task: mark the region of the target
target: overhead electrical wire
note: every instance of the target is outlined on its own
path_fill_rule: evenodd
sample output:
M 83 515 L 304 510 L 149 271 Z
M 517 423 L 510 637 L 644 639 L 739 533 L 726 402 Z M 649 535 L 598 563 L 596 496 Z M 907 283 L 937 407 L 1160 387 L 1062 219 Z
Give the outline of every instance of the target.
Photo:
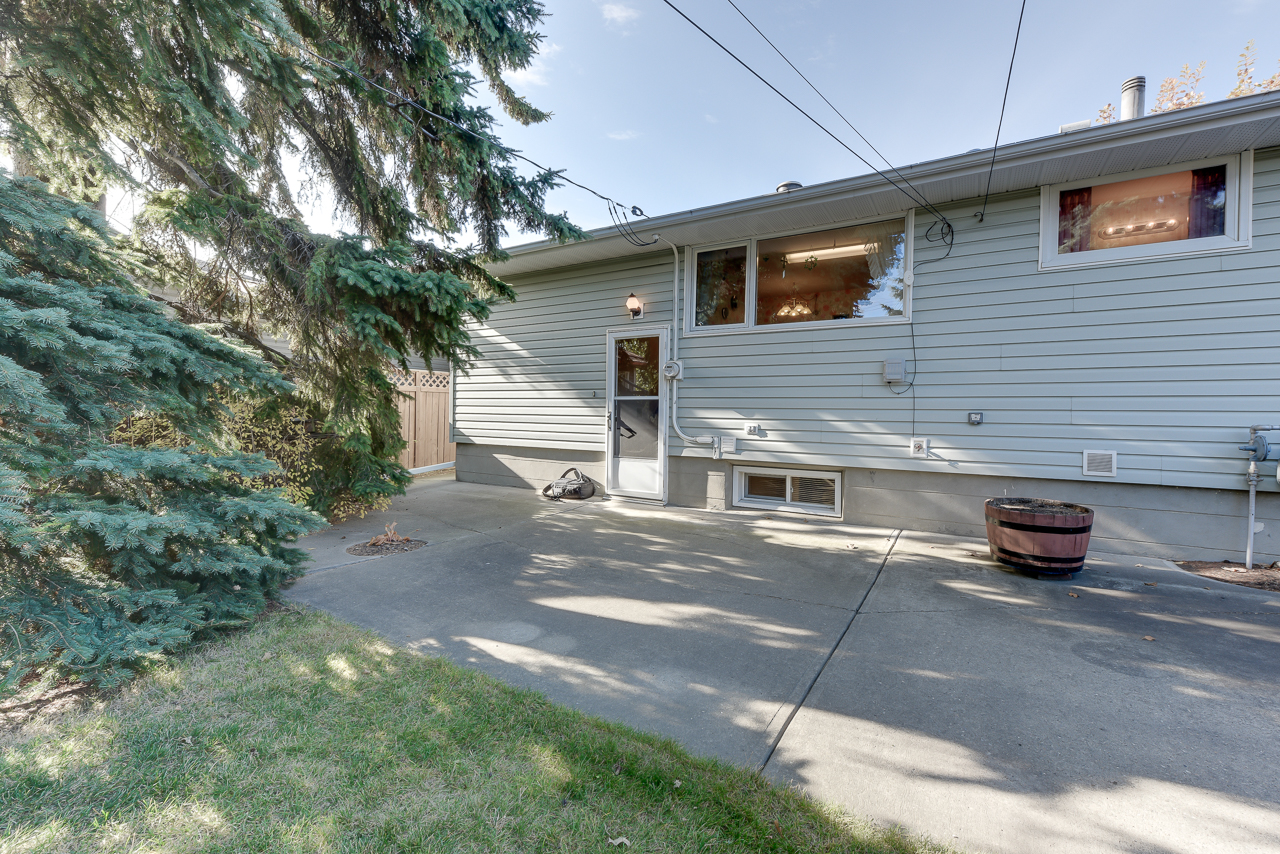
M 399 101 L 388 106 L 398 112 L 400 107 L 409 106 L 468 135 L 492 145 L 509 155 L 528 163 L 544 173 L 554 174 L 558 179 L 583 190 L 606 202 L 611 218 L 618 230 L 627 241 L 639 247 L 654 245 L 655 241 L 642 241 L 627 216 L 629 210 L 632 216 L 644 219 L 645 215 L 638 206 L 627 206 L 579 182 L 565 176 L 564 170 L 555 170 L 545 167 L 514 149 L 504 145 L 494 138 L 470 129 L 459 123 L 428 109 L 413 99 L 385 87 L 361 73 L 343 64 L 328 58 L 300 44 L 294 43 L 296 48 L 323 63 L 359 79 L 378 90 Z M 260 24 L 240 16 L 242 20 L 266 32 L 270 32 Z M 425 128 L 417 128 L 433 140 L 438 140 L 437 136 Z
M 741 9 L 733 0 L 726 0 L 733 8 L 757 33 L 836 114 L 888 167 L 892 172 L 914 191 L 915 195 L 908 194 L 909 198 L 918 203 L 945 222 L 945 217 L 936 207 L 926 200 L 922 192 L 911 183 L 847 118 L 769 38 Z
M 896 181 L 874 165 L 770 82 L 669 0 L 663 2 L 761 82 L 842 147 L 913 202 L 934 211 L 931 205 L 906 190 Z M 949 221 L 940 212 L 935 214 L 941 220 L 944 234 L 953 237 L 954 231 Z
M 989 198 L 991 183 L 1002 126 L 1011 80 L 1026 5 L 1026 0 L 1022 0 L 1012 53 L 1007 76 L 995 141 L 993 147 L 991 161 L 982 211 L 976 215 L 979 222 L 983 222 Z

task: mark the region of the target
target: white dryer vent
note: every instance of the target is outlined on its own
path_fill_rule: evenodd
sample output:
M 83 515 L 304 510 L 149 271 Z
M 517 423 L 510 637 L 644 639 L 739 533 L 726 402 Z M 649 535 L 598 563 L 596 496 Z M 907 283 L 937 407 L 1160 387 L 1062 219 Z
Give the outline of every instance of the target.
M 1084 476 L 1105 477 L 1117 477 L 1117 452 L 1108 450 L 1083 450 L 1083 472 Z

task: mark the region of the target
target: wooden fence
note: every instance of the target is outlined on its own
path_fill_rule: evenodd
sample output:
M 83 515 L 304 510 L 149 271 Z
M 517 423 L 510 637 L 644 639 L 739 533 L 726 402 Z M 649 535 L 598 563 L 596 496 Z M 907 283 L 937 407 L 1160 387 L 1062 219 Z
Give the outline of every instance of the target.
M 401 464 L 410 469 L 426 467 L 456 461 L 456 444 L 449 442 L 449 374 L 429 371 L 413 371 L 408 374 L 395 369 L 389 375 L 399 390 L 411 396 L 399 400 L 402 436 L 409 444 L 400 457 Z

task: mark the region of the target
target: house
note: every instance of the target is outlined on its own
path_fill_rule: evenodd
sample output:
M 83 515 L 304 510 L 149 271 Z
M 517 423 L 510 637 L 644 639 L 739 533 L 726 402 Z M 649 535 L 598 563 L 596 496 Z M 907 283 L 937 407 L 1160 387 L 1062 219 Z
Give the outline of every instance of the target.
M 1249 427 L 1280 422 L 1280 95 L 1267 93 L 1078 130 L 1000 147 L 981 217 L 992 152 L 978 151 L 903 168 L 899 176 L 866 175 L 648 219 L 637 234 L 654 245 L 636 246 L 610 228 L 581 243 L 521 245 L 494 268 L 519 294 L 470 331 L 482 356 L 453 383 L 452 422 L 459 480 L 538 488 L 574 465 L 601 483 L 611 496 L 732 512 L 794 513 L 874 526 L 981 536 L 986 497 L 1023 495 L 1079 502 L 1095 508 L 1094 549 L 1184 559 L 1240 558 L 1245 545 Z M 1259 559 L 1280 559 L 1280 509 L 1273 463 L 1261 463 L 1256 532 Z

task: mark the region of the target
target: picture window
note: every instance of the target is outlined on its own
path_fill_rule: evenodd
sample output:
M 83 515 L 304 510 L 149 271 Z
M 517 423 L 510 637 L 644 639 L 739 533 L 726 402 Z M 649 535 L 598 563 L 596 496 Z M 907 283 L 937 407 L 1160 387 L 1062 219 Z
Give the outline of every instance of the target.
M 687 292 L 686 331 L 693 333 L 721 328 L 726 331 L 800 324 L 833 325 L 906 320 L 909 308 L 911 214 L 897 219 L 753 240 L 730 246 L 691 249 L 692 283 Z

